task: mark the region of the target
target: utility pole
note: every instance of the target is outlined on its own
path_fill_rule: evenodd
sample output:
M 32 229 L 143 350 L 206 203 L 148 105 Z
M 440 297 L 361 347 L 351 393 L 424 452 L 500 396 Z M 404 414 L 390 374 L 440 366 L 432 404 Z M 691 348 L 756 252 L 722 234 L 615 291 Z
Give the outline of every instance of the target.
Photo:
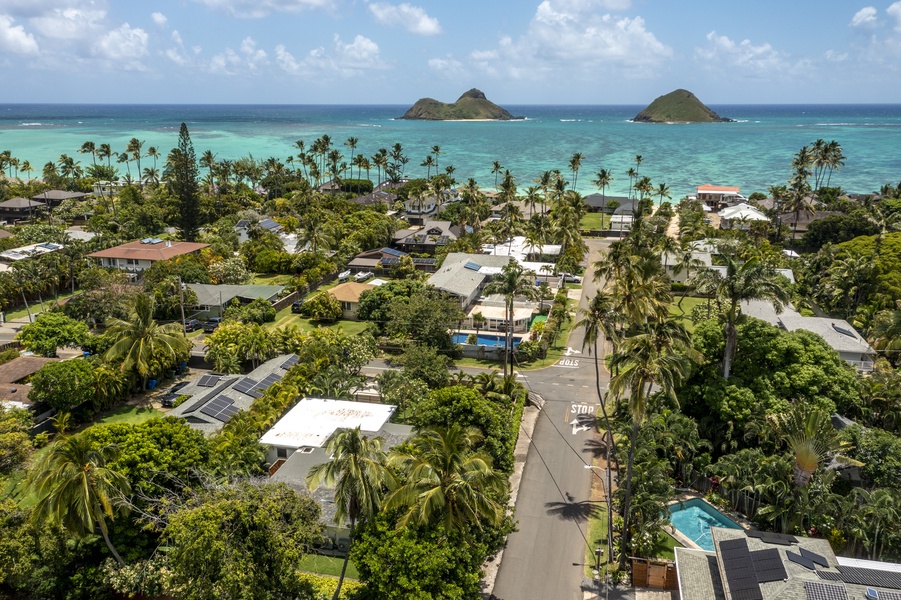
M 177 276 L 177 279 L 179 287 L 179 297 L 181 317 L 183 337 L 187 338 L 186 337 L 186 325 L 184 307 L 184 295 L 183 297 L 184 284 L 183 284 L 180 276 Z

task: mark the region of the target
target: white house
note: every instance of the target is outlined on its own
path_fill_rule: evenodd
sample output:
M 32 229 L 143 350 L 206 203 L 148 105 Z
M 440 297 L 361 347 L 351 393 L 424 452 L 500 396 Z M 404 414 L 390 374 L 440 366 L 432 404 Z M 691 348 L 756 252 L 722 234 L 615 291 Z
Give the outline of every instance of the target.
M 131 273 L 138 274 L 149 268 L 153 263 L 167 260 L 184 255 L 198 253 L 210 245 L 201 243 L 178 241 L 165 241 L 158 238 L 145 238 L 89 254 L 87 256 L 98 261 L 102 267 L 113 268 Z

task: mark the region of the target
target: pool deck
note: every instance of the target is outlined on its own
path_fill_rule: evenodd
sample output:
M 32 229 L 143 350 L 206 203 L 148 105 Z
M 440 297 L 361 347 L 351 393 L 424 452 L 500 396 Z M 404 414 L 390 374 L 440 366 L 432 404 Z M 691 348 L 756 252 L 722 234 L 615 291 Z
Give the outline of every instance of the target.
M 667 507 L 685 502 L 692 499 L 698 499 L 706 503 L 722 514 L 726 516 L 746 530 L 752 529 L 752 524 L 746 519 L 734 512 L 726 510 L 712 504 L 705 499 L 703 495 L 695 492 L 682 492 L 677 499 L 667 504 Z M 664 530 L 687 548 L 706 551 L 694 542 L 680 532 L 673 525 L 664 525 Z

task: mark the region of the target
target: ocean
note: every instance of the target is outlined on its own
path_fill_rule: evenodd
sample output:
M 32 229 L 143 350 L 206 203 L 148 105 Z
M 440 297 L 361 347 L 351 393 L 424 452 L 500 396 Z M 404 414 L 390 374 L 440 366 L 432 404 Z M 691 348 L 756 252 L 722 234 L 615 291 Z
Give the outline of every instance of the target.
M 371 157 L 377 150 L 401 143 L 410 159 L 406 172 L 410 176 L 425 176 L 426 168 L 419 166 L 435 145 L 440 146 L 439 169 L 453 164 L 458 182 L 474 177 L 483 187 L 494 187 L 492 164 L 496 161 L 511 172 L 522 190 L 545 170 L 559 169 L 570 179 L 569 159 L 575 152 L 584 155 L 576 189 L 585 194 L 597 191 L 591 182 L 601 167 L 612 171 L 614 182 L 605 193 L 624 196 L 629 186 L 628 168 L 636 166 L 635 155 L 643 157 L 638 172 L 651 178 L 655 187 L 665 182 L 675 200 L 705 183 L 740 186 L 745 195 L 787 182 L 793 153 L 820 138 L 839 141 L 846 157 L 845 166 L 832 177 L 831 184 L 849 192 L 868 193 L 901 179 L 901 105 L 711 105 L 712 110 L 737 122 L 708 124 L 645 124 L 629 122 L 642 106 L 505 106 L 512 113 L 525 119 L 506 122 L 437 122 L 397 120 L 407 106 L 327 105 L 126 105 L 0 104 L 0 151 L 7 150 L 21 162 L 28 160 L 39 177 L 42 166 L 66 153 L 85 166 L 91 163 L 91 156 L 77 153 L 84 142 L 107 143 L 120 153 L 132 137 L 144 141 L 144 149 L 154 145 L 163 157 L 176 145 L 181 121 L 187 124 L 197 155 L 210 149 L 219 161 L 251 155 L 260 161 L 273 156 L 284 162 L 289 155 L 296 155 L 295 141 L 303 140 L 308 148 L 316 138 L 328 133 L 337 149 L 349 155 L 342 143 L 350 137 L 358 138 L 357 152 Z M 142 159 L 142 166 L 150 166 L 151 159 Z

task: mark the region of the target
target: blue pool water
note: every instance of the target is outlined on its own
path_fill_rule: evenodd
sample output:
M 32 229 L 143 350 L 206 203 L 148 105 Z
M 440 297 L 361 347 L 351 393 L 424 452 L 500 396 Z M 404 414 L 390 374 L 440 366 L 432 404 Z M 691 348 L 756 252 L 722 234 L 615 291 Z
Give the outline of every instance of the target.
M 491 346 L 504 346 L 504 335 L 477 334 L 478 345 Z M 452 335 L 453 343 L 458 344 L 465 344 L 470 334 L 460 333 Z M 516 346 L 521 340 L 521 338 L 513 336 L 513 345 Z
M 674 528 L 691 540 L 704 550 L 713 551 L 714 547 L 709 528 L 713 526 L 722 528 L 741 529 L 743 528 L 704 500 L 697 498 L 693 498 L 680 504 L 678 503 L 669 506 L 670 521 Z

